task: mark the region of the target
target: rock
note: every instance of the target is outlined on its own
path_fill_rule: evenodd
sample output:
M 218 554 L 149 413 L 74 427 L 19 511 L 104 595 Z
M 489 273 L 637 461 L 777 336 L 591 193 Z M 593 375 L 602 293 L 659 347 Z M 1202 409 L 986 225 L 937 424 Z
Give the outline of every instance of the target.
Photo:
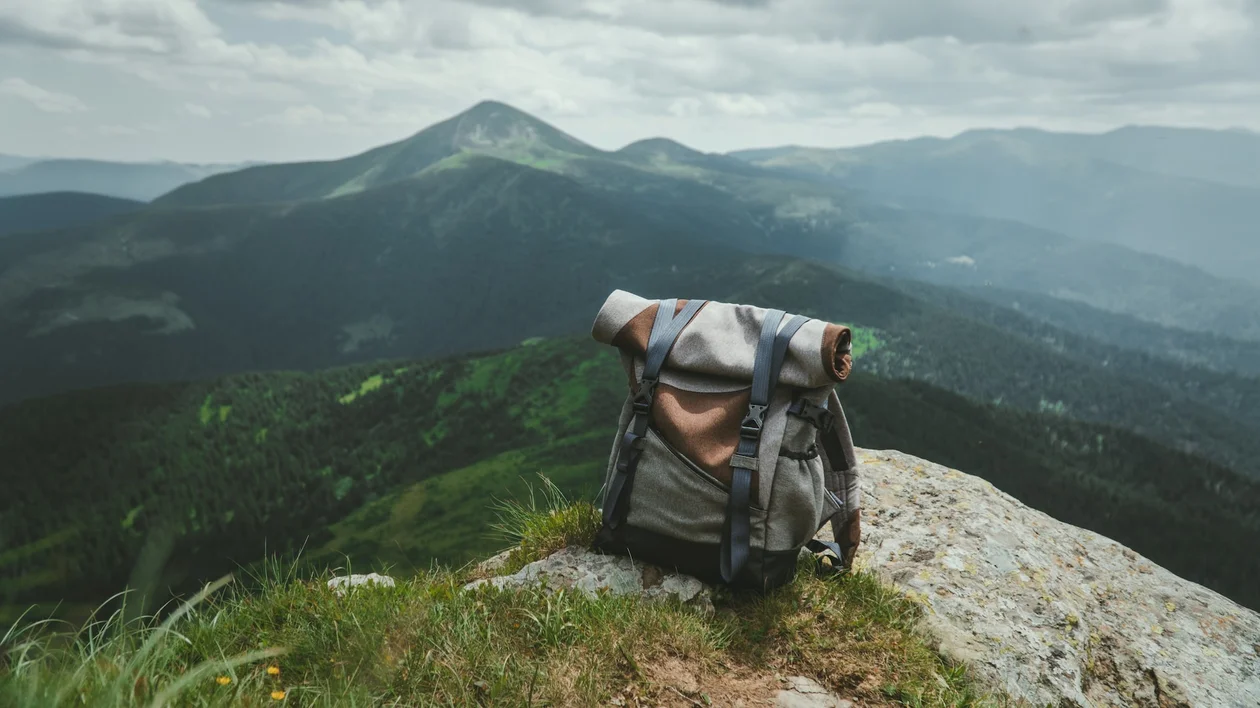
M 1260 615 L 1214 592 L 1174 574 L 1116 542 L 1033 510 L 981 479 L 900 453 L 861 450 L 863 499 L 863 539 L 855 566 L 871 570 L 925 607 L 924 623 L 945 655 L 967 662 L 982 681 L 1035 705 L 1202 706 L 1244 708 L 1260 707 Z
M 375 573 L 368 574 L 357 574 L 332 578 L 328 581 L 327 585 L 337 596 L 344 596 L 349 588 L 364 586 L 378 585 L 384 587 L 395 587 L 395 582 L 393 578 Z
M 784 679 L 787 687 L 777 692 L 774 705 L 778 708 L 852 708 L 854 704 L 850 701 L 838 697 L 834 695 L 824 687 L 808 677 L 796 676 Z
M 507 562 L 511 553 L 511 549 L 502 552 L 477 564 L 475 571 L 478 575 L 491 576 L 499 572 Z
M 594 597 L 602 589 L 616 595 L 639 595 L 649 600 L 660 601 L 672 598 L 707 613 L 713 612 L 711 589 L 695 578 L 636 561 L 624 556 L 604 555 L 583 548 L 569 547 L 546 558 L 527 565 L 515 574 L 476 580 L 466 585 L 464 589 L 470 589 L 489 583 L 499 588 L 510 588 L 544 586 L 550 589 L 575 589 Z

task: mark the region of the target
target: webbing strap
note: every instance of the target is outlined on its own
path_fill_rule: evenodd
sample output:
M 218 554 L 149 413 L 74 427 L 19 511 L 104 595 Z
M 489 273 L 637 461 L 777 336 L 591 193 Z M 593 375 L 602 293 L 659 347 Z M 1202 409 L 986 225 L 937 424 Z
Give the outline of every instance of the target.
M 769 310 L 765 315 L 754 362 L 752 387 L 748 413 L 741 423 L 739 443 L 732 459 L 732 480 L 720 551 L 720 571 L 724 581 L 731 583 L 742 570 L 749 557 L 751 533 L 750 524 L 751 482 L 754 463 L 757 457 L 764 421 L 764 413 L 771 399 L 791 339 L 810 318 L 795 315 L 780 332 L 779 327 L 785 314 L 782 310 Z
M 610 529 L 615 529 L 624 521 L 628 512 L 628 500 L 642 447 L 642 440 L 648 429 L 652 404 L 660 371 L 671 348 L 684 328 L 707 301 L 691 299 L 678 314 L 674 315 L 677 299 L 667 299 L 660 302 L 650 335 L 645 356 L 645 364 L 636 395 L 632 401 L 633 417 L 623 436 L 616 466 L 604 503 L 603 522 Z
M 806 547 L 814 557 L 818 575 L 826 577 L 844 574 L 849 569 L 844 563 L 843 551 L 837 543 L 822 541 L 814 538 L 806 542 Z

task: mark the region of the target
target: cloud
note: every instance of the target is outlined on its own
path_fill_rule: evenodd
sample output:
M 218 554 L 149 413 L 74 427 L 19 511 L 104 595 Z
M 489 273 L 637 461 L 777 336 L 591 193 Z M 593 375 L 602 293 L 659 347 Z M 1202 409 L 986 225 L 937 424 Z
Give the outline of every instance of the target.
M 348 121 L 347 117 L 343 115 L 326 113 L 317 107 L 309 104 L 300 106 L 290 106 L 280 113 L 270 114 L 258 118 L 255 122 L 259 124 L 264 124 L 288 126 L 309 126 L 331 124 L 342 124 Z
M 205 15 L 194 0 L 16 0 L 0 4 L 0 43 L 67 49 L 126 51 L 168 54 L 217 34 L 218 29 Z
M 72 95 L 51 91 L 32 84 L 20 78 L 7 78 L 0 82 L 0 94 L 12 96 L 23 99 L 42 111 L 50 113 L 69 113 L 85 111 L 88 109 L 81 100 Z
M 1028 43 L 1085 35 L 1093 25 L 1119 19 L 1153 17 L 1168 10 L 1172 0 L 1043 0 L 1037 3 L 1006 0 L 738 0 L 464 0 L 470 4 L 513 9 L 530 15 L 608 21 L 645 28 L 668 36 L 695 35 L 734 36 L 752 34 L 873 43 L 899 42 L 928 37 L 952 37 L 964 42 L 999 42 Z M 358 3 L 368 9 L 372 3 Z
M 659 133 L 710 151 L 774 143 L 841 144 L 921 134 L 947 134 L 971 127 L 1026 124 L 1053 129 L 1097 129 L 1136 122 L 1260 127 L 1260 2 L 1247 0 L 810 0 L 12 0 L 0 5 L 0 61 L 36 84 L 63 83 L 54 71 L 73 77 L 84 101 L 117 111 L 83 126 L 85 136 L 100 122 L 127 126 L 151 113 L 183 122 L 190 148 L 233 159 L 292 159 L 352 152 L 404 136 L 483 99 L 499 99 L 536 114 L 599 146 L 612 147 Z M 44 135 L 44 127 L 30 122 L 29 135 Z M 125 102 L 111 98 L 124 88 L 132 93 Z
M 105 136 L 134 136 L 138 135 L 142 132 L 134 127 L 122 125 L 102 125 L 97 127 L 97 132 Z

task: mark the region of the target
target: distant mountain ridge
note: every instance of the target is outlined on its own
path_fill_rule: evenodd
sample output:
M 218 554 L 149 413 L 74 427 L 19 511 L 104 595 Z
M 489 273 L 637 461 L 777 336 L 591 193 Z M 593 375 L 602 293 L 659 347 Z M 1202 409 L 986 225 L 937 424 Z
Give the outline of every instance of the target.
M 21 156 L 0 154 L 0 172 L 17 168 L 39 161 L 43 158 Z
M 57 192 L 79 192 L 147 202 L 181 185 L 201 179 L 209 175 L 236 170 L 254 163 L 186 164 L 171 162 L 118 162 L 82 159 L 21 159 L 11 162 L 7 168 L 0 161 L 0 196 L 13 196 Z
M 1089 241 L 1111 243 L 1177 260 L 1222 276 L 1260 284 L 1260 241 L 1255 238 L 1260 216 L 1260 136 L 1245 133 L 1134 126 L 1100 134 L 1064 134 L 1026 128 L 1007 130 L 971 130 L 948 139 L 927 137 L 841 149 L 771 148 L 731 153 L 761 167 L 828 178 L 836 184 L 901 207 L 1013 220 Z
M 71 192 L 52 192 L 0 198 L 0 236 L 26 231 L 54 230 L 84 225 L 106 217 L 132 212 L 144 207 L 143 202 L 94 194 Z

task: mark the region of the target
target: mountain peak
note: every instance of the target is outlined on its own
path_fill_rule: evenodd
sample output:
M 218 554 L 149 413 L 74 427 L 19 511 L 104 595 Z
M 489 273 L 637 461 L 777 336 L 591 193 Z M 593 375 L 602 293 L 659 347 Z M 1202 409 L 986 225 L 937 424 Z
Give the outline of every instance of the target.
M 516 108 L 506 103 L 492 99 L 489 99 L 478 102 L 456 116 L 477 116 L 491 114 L 499 112 L 504 112 L 516 115 L 520 117 L 536 120 L 538 120 L 524 111 Z
M 450 145 L 453 150 L 489 151 L 526 149 L 536 146 L 568 153 L 593 154 L 595 149 L 538 118 L 524 111 L 502 102 L 494 100 L 483 100 L 440 125 L 451 128 Z M 416 139 L 433 131 L 436 126 L 417 134 Z
M 655 137 L 639 140 L 631 143 L 618 150 L 618 154 L 631 156 L 652 153 L 661 153 L 673 157 L 692 157 L 703 156 L 701 152 L 668 138 L 662 137 Z

